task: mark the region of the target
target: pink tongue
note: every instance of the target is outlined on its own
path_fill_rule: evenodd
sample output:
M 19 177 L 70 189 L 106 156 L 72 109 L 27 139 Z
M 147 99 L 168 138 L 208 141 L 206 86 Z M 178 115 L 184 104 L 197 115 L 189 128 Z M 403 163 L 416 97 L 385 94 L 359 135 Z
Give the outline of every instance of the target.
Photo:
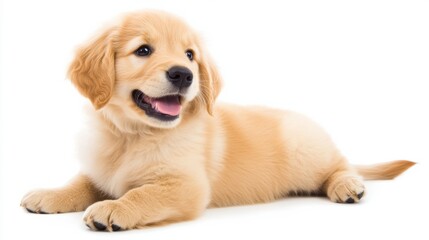
M 154 108 L 158 111 L 164 114 L 175 116 L 179 115 L 181 108 L 181 106 L 178 97 L 164 97 L 166 98 L 157 99 L 153 99 L 151 103 Z

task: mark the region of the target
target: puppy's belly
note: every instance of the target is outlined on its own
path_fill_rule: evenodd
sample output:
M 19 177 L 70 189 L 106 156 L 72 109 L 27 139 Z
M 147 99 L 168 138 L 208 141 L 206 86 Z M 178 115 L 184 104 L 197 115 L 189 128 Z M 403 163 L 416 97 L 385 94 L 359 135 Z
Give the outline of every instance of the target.
M 318 192 L 337 162 L 338 153 L 329 136 L 316 124 L 307 118 L 297 113 L 280 111 L 263 108 L 246 108 L 230 106 L 220 110 L 222 118 L 221 123 L 225 131 L 225 152 L 223 161 L 224 165 L 216 181 L 212 182 L 212 197 L 211 206 L 221 206 L 247 204 L 270 201 L 293 192 Z

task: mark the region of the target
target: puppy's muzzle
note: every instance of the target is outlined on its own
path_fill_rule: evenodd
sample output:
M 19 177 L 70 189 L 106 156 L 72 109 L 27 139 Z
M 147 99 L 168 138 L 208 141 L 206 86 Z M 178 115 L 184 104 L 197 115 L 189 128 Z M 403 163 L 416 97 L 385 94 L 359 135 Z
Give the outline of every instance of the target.
M 192 83 L 193 79 L 193 75 L 191 71 L 188 68 L 179 66 L 175 66 L 171 68 L 170 68 L 166 73 L 167 78 L 172 84 L 180 89 L 186 88 L 190 86 Z

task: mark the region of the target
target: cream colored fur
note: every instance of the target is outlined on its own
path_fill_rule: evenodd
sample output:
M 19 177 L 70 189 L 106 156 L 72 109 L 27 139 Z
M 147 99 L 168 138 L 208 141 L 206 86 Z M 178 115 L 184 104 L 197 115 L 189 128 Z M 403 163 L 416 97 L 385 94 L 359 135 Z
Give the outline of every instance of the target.
M 359 202 L 365 191 L 361 176 L 373 179 L 392 178 L 404 171 L 414 163 L 406 161 L 399 161 L 374 167 L 354 167 L 348 164 L 325 131 L 312 121 L 298 113 L 259 107 L 245 107 L 223 104 L 213 105 L 221 84 L 220 76 L 194 32 L 178 19 L 167 14 L 158 12 L 139 12 L 126 15 L 117 25 L 110 27 L 80 48 L 70 68 L 70 78 L 82 94 L 90 99 L 97 110 L 88 110 L 92 121 L 81 140 L 82 172 L 68 185 L 60 189 L 34 191 L 24 197 L 21 204 L 30 211 L 40 213 L 60 213 L 86 210 L 83 221 L 92 229 L 112 231 L 137 228 L 148 225 L 192 219 L 198 216 L 208 207 L 215 207 L 266 202 L 296 193 L 325 194 L 334 202 Z M 150 117 L 135 105 L 130 96 L 131 91 L 136 88 L 150 94 L 160 96 L 171 93 L 171 87 L 165 77 L 165 71 L 174 65 L 187 66 L 194 74 L 194 82 L 184 97 L 180 118 L 170 122 L 161 121 Z M 153 55 L 144 58 L 136 57 L 132 52 L 142 44 L 152 44 L 155 50 Z M 195 51 L 195 60 L 189 61 L 183 53 L 188 49 Z

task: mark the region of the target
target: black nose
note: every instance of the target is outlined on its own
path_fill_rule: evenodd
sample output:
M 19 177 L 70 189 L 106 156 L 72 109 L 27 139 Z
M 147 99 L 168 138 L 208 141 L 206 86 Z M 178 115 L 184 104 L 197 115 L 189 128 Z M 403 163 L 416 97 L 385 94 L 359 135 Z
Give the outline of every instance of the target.
M 167 78 L 172 84 L 180 88 L 183 88 L 188 87 L 192 84 L 193 76 L 192 72 L 187 68 L 178 66 L 175 66 L 171 68 L 166 72 Z

